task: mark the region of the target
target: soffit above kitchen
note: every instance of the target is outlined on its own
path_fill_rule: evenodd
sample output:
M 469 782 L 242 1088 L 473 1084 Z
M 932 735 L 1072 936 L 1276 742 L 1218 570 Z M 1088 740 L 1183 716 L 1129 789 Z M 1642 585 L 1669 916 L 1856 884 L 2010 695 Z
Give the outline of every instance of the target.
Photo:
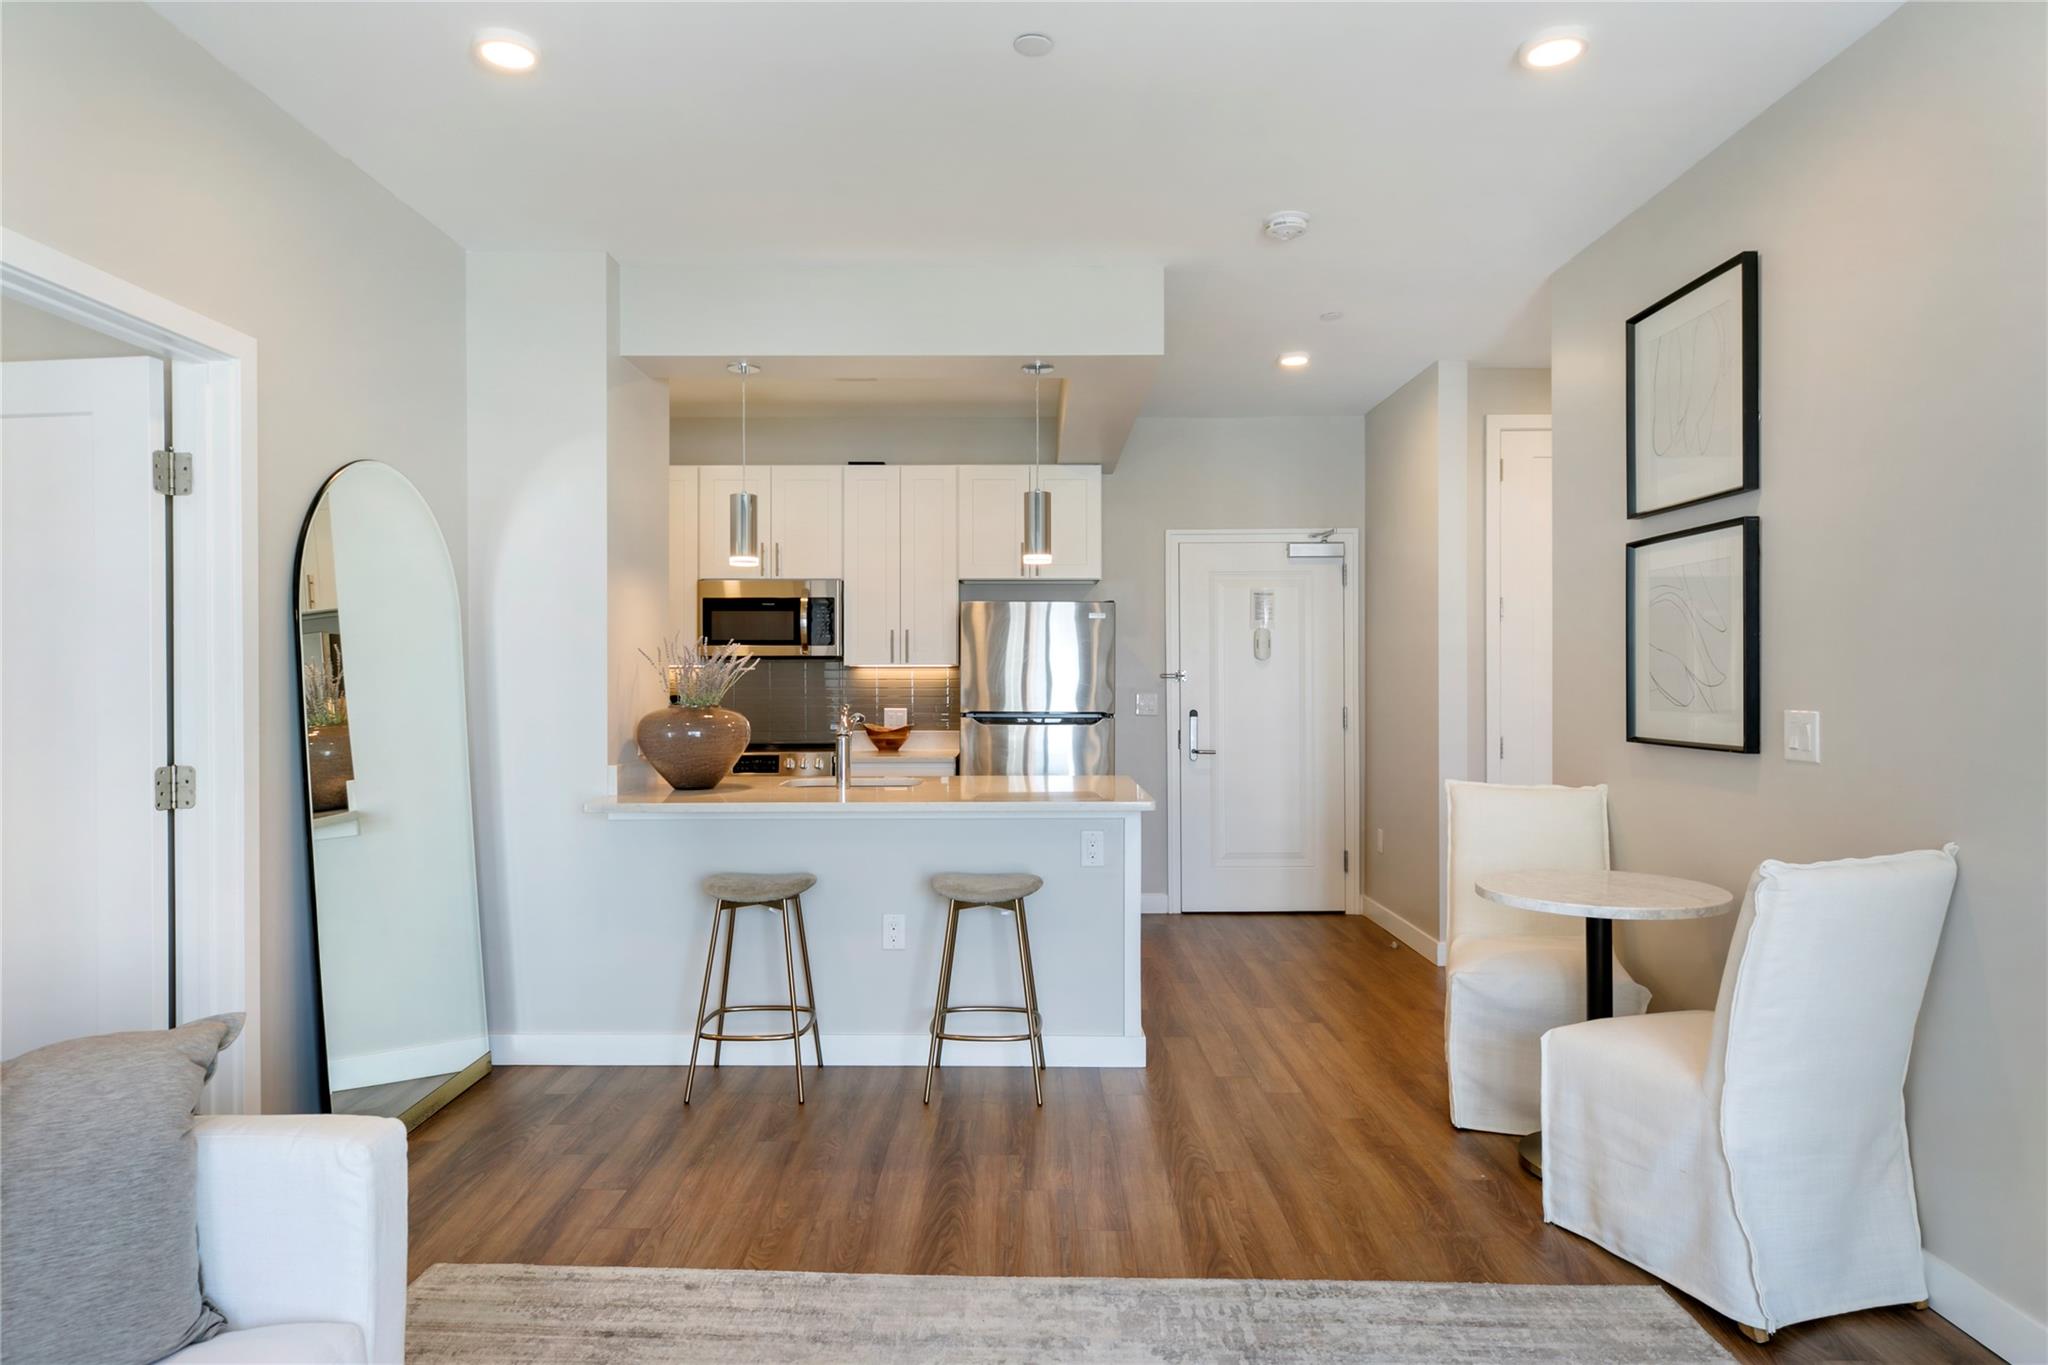
M 1165 358 L 1144 410 L 1179 415 L 1360 413 L 1436 358 L 1539 364 L 1548 360 L 1547 276 L 1883 18 L 1894 4 L 890 4 L 312 3 L 175 3 L 157 11 L 467 249 L 600 250 L 633 265 L 976 261 L 1144 263 L 1164 270 Z M 486 71 L 470 55 L 477 29 L 497 24 L 532 36 L 540 61 L 523 76 Z M 1536 30 L 1563 23 L 1584 28 L 1591 48 L 1567 68 L 1532 73 L 1514 55 Z M 1259 229 L 1280 208 L 1310 213 L 1308 234 L 1281 244 Z M 1045 56 L 1020 57 L 1011 40 L 1033 30 L 1056 40 Z M 1314 365 L 1282 373 L 1275 356 L 1308 350 Z

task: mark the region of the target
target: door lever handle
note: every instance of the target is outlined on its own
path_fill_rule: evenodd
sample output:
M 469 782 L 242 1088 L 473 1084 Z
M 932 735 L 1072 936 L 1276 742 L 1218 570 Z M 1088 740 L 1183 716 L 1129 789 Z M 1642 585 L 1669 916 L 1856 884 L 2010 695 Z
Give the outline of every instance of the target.
M 1199 712 L 1191 707 L 1188 713 L 1188 725 L 1187 732 L 1189 761 L 1200 756 L 1215 756 L 1216 750 L 1199 748 Z

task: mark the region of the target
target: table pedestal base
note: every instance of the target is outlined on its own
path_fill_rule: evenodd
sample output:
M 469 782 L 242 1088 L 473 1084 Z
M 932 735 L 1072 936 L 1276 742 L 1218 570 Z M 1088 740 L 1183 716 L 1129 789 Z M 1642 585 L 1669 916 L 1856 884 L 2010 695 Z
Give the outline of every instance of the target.
M 1518 1159 L 1522 1169 L 1530 1175 L 1540 1180 L 1543 1176 L 1543 1136 L 1540 1130 L 1526 1135 L 1518 1141 Z

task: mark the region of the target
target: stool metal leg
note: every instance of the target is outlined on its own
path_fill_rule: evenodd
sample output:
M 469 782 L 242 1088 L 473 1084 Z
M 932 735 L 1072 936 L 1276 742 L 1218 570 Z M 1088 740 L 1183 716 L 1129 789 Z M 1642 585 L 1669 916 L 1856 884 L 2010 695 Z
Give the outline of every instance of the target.
M 726 902 L 715 901 L 706 965 L 694 1030 L 691 1057 L 683 1100 L 685 1106 L 690 1103 L 701 1042 L 713 971 L 717 958 L 718 938 L 721 919 L 727 912 Z
M 1019 954 L 1020 978 L 1025 1001 L 1029 1062 L 1036 1104 L 1043 1107 L 1042 1076 L 1043 1064 L 1038 1024 L 1037 1006 L 1023 901 L 1018 897 L 1009 903 L 1013 913 Z
M 806 1000 L 810 1008 L 810 1025 L 817 1067 L 822 1068 L 822 1054 L 821 1031 L 818 1020 L 814 983 L 808 949 L 801 895 L 793 898 L 795 917 L 796 938 L 804 977 Z
M 781 915 L 785 950 L 785 964 L 792 1034 L 791 1039 L 794 1057 L 797 1101 L 800 1106 L 804 1103 L 801 1052 L 802 1031 L 799 1025 L 790 905 L 790 900 L 783 900 L 778 907 Z
M 950 980 L 953 964 L 960 906 L 959 902 L 949 900 L 947 922 L 940 966 L 937 993 L 932 1021 L 932 1036 L 923 1096 L 924 1103 L 930 1104 L 937 1067 L 941 1059 L 947 1007 L 950 996 Z
M 725 1031 L 725 1011 L 728 1001 L 729 982 L 736 935 L 737 905 L 728 910 L 729 917 L 724 942 L 723 964 L 720 975 L 718 1013 L 714 1016 L 720 1021 L 720 1034 Z M 720 1068 L 722 1060 L 722 1038 L 714 1041 L 713 1067 Z

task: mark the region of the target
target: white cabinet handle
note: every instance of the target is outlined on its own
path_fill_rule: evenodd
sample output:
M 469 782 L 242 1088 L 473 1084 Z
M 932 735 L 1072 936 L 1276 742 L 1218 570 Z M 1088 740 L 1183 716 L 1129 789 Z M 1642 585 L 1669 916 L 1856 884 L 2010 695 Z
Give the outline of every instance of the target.
M 911 646 L 910 641 L 911 637 L 909 628 L 905 626 L 904 633 L 903 662 L 907 664 L 912 661 Z
M 896 660 L 896 639 L 895 641 L 896 632 L 892 627 L 889 632 L 889 661 L 893 664 Z
M 774 570 L 775 576 L 779 578 L 781 575 L 781 547 L 778 541 L 774 547 Z

